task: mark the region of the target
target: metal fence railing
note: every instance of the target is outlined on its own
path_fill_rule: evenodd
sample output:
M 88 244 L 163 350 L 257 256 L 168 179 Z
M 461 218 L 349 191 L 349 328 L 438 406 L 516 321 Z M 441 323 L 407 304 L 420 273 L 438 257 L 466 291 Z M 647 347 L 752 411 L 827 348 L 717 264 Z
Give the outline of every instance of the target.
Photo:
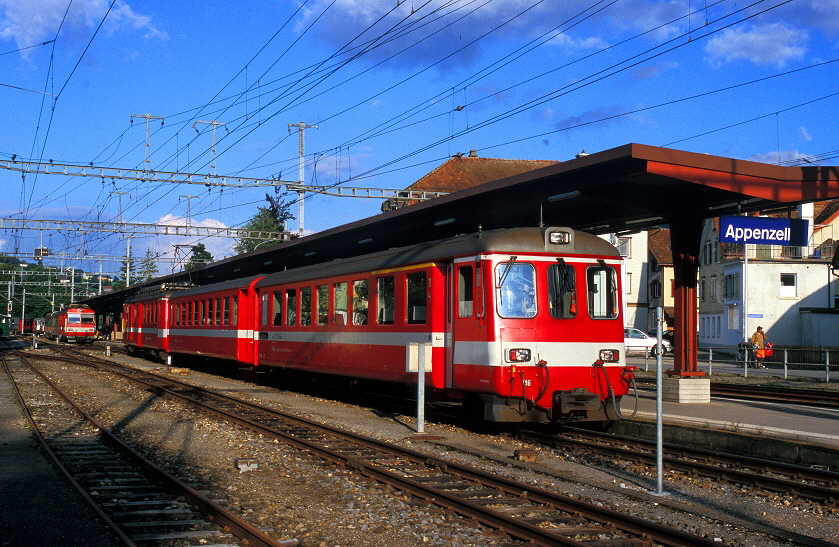
M 758 360 L 754 350 L 742 344 L 734 347 L 699 348 L 697 365 L 702 370 L 706 370 L 709 376 L 713 374 L 715 366 L 723 366 L 722 372 L 730 375 L 732 367 L 742 370 L 744 378 L 758 370 L 763 374 L 769 374 L 782 377 L 786 379 L 792 376 L 806 376 L 829 383 L 833 372 L 833 381 L 839 380 L 839 346 L 812 346 L 808 347 L 792 346 L 773 346 L 771 355 Z M 655 370 L 655 357 L 648 355 L 645 359 L 644 370 Z

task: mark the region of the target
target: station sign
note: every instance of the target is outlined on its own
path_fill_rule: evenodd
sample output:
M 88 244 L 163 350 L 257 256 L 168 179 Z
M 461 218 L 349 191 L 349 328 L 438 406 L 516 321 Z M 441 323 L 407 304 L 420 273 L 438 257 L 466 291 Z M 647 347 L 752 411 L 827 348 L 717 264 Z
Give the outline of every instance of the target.
M 802 219 L 755 217 L 739 216 L 721 216 L 720 221 L 720 242 L 729 243 L 762 244 L 789 246 L 808 246 L 808 220 Z

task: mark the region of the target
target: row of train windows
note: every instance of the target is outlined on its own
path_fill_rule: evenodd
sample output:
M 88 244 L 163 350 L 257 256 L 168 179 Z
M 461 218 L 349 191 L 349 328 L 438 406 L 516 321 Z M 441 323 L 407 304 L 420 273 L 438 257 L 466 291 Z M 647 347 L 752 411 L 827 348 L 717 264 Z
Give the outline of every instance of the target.
M 329 325 L 331 309 L 333 325 L 368 325 L 369 280 L 345 282 L 279 290 L 262 294 L 262 325 L 292 326 Z M 520 263 L 512 260 L 497 265 L 495 276 L 496 304 L 498 315 L 504 318 L 527 319 L 537 316 L 537 282 L 536 269 L 532 263 Z M 393 325 L 397 299 L 404 299 L 404 324 L 426 324 L 427 296 L 427 275 L 424 271 L 405 274 L 403 287 L 397 294 L 397 283 L 393 275 L 375 278 L 375 323 L 379 325 Z M 617 287 L 617 275 L 614 268 L 602 264 L 586 267 L 586 306 L 589 317 L 596 319 L 612 319 L 618 316 L 619 299 Z M 575 267 L 567 264 L 561 258 L 547 268 L 548 311 L 551 317 L 559 319 L 576 317 L 578 313 L 578 299 Z M 482 286 L 481 264 L 459 266 L 457 273 L 457 315 L 461 318 L 482 318 L 485 314 L 485 298 Z
M 238 295 L 203 299 L 185 302 L 177 302 L 172 305 L 173 317 L 175 326 L 236 326 L 238 314 Z
M 159 314 L 160 302 L 155 302 L 151 304 L 143 304 L 143 322 L 146 323 L 153 322 L 157 322 L 159 318 Z
M 332 324 L 338 326 L 353 325 L 360 326 L 369 324 L 369 282 L 365 279 L 348 282 L 340 282 L 307 287 L 283 289 L 263 294 L 261 305 L 261 325 L 284 326 L 305 326 L 330 324 L 330 308 L 332 312 Z M 374 320 L 377 325 L 393 325 L 397 298 L 404 298 L 405 324 L 426 324 L 427 288 L 427 272 L 421 271 L 406 274 L 404 289 L 398 291 L 395 276 L 383 276 L 375 279 L 375 301 Z

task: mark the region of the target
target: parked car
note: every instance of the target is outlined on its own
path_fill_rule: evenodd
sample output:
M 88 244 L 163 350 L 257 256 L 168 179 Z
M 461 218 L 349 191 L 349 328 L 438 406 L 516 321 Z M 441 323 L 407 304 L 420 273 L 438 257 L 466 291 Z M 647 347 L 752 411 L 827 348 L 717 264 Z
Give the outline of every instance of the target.
M 638 352 L 646 354 L 655 355 L 655 350 L 657 343 L 657 339 L 652 337 L 640 330 L 635 328 L 624 328 L 624 341 L 627 354 Z M 662 338 L 662 347 L 665 353 L 672 351 L 672 343 L 665 338 Z

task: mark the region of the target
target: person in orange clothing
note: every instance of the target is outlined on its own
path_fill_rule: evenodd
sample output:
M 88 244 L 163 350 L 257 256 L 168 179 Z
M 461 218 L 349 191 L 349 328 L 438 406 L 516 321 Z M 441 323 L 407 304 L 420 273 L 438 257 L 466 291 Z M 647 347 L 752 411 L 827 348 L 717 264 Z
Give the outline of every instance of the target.
M 751 344 L 754 349 L 755 355 L 755 366 L 759 368 L 766 368 L 762 361 L 766 358 L 766 352 L 765 348 L 768 340 L 761 326 L 758 326 L 756 331 L 751 338 Z

